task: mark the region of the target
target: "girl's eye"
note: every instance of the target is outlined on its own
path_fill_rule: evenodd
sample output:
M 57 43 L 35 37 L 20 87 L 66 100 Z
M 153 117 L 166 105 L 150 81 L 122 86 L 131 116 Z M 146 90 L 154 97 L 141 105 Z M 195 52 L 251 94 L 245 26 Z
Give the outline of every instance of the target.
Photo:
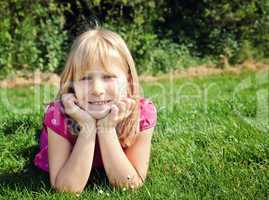
M 88 76 L 89 77 L 84 77 L 80 80 L 91 80 L 92 78 Z
M 108 75 L 104 75 L 103 78 L 107 80 L 114 78 L 114 76 Z

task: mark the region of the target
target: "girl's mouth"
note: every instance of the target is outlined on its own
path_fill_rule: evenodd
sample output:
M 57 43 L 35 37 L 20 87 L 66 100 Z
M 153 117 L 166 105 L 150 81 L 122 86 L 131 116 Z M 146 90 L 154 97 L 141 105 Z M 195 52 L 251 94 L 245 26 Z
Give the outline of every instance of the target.
M 113 100 L 106 100 L 104 101 L 89 101 L 88 103 L 92 105 L 104 105 L 111 102 Z
M 106 100 L 104 101 L 90 101 L 88 102 L 87 111 L 91 114 L 96 117 L 97 115 L 98 117 L 101 113 L 102 116 L 106 114 L 110 111 L 111 105 L 114 102 L 111 100 Z

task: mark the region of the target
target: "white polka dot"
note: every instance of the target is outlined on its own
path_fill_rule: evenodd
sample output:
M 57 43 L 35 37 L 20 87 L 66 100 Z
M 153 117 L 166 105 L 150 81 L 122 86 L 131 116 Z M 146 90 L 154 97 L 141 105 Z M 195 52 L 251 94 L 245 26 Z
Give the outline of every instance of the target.
M 52 124 L 56 125 L 57 123 L 56 119 L 54 117 L 51 121 Z

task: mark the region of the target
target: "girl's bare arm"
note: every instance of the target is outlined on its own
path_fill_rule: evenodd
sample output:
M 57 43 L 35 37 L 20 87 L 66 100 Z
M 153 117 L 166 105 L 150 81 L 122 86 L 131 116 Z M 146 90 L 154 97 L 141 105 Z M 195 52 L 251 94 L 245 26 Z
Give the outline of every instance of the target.
M 113 186 L 120 187 L 125 187 L 135 189 L 143 185 L 143 183 L 146 177 L 149 164 L 151 143 L 153 128 L 150 128 L 145 131 L 140 133 L 135 142 L 132 146 L 127 149 L 125 154 L 119 142 L 117 134 L 115 130 L 111 130 L 105 133 L 97 133 L 99 140 L 100 148 L 105 169 L 107 175 L 110 182 Z
M 50 181 L 52 186 L 59 191 L 62 191 L 78 193 L 82 192 L 88 180 L 92 166 L 95 145 L 96 131 L 89 127 L 87 128 L 83 128 L 81 132 L 78 137 L 73 149 L 70 143 L 52 130 L 48 128 L 48 153 L 49 163 Z

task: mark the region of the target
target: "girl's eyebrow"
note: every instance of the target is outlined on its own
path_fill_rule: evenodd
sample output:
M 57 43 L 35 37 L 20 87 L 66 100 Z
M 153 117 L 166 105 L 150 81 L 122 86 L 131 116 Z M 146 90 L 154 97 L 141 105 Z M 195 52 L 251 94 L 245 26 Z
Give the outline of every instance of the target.
M 95 72 L 91 72 L 89 73 L 84 75 L 83 77 L 95 76 L 96 75 L 105 75 L 112 76 L 116 76 L 116 74 L 107 72 L 101 72 L 93 73 Z

